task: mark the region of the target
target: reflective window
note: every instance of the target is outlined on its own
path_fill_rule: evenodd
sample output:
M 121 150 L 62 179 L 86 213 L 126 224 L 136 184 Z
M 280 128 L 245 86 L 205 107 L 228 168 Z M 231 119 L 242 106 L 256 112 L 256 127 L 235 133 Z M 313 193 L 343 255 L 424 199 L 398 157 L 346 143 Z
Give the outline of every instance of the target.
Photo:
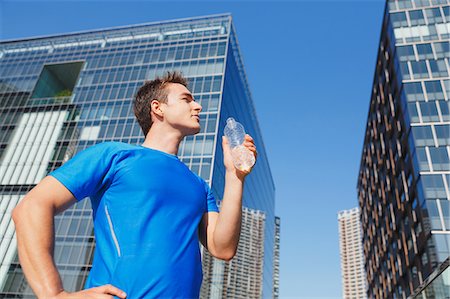
M 428 213 L 429 218 L 433 229 L 438 229 L 438 230 L 442 229 L 439 212 L 437 205 L 437 201 L 435 200 L 426 200 L 426 205 Z
M 429 147 L 430 155 L 434 171 L 446 171 L 450 170 L 450 162 L 448 153 L 446 147 Z
M 413 46 L 409 45 L 407 46 L 401 46 L 397 47 L 397 54 L 399 58 L 400 62 L 401 61 L 415 60 L 415 56 Z
M 450 6 L 446 6 L 442 7 L 446 21 L 446 22 L 450 22 Z M 441 0 L 444 1 L 446 0 Z
M 442 175 L 438 174 L 436 175 L 433 174 L 429 175 L 423 175 L 421 176 L 423 191 L 424 189 L 425 197 L 428 199 L 442 198 L 446 198 L 446 194 L 443 180 Z
M 416 45 L 418 56 L 420 60 L 430 59 L 434 59 L 433 53 L 432 49 L 431 44 L 419 44 L 417 45 Z
M 420 102 L 420 106 L 422 117 L 423 122 L 437 122 L 439 121 L 438 110 L 437 112 L 436 102 L 432 101 L 430 102 Z
M 440 203 L 442 212 L 445 225 L 447 230 L 450 230 L 450 201 L 446 200 L 441 200 Z
M 429 24 L 442 23 L 443 21 L 443 19 L 441 15 L 440 10 L 439 8 L 428 8 L 430 9 L 425 9 L 425 14 L 427 18 Z
M 413 1 L 416 7 L 425 7 L 430 5 L 429 0 L 415 0 Z
M 404 12 L 400 12 L 398 13 L 394 13 L 390 14 L 392 24 L 394 28 L 405 27 L 409 26 L 408 25 L 406 17 L 406 15 Z
M 412 10 L 414 11 L 409 11 L 410 20 L 411 26 L 423 25 L 425 22 L 424 16 L 422 10 Z
M 444 100 L 440 101 L 439 100 L 438 104 L 440 108 L 443 121 L 450 121 L 450 102 L 448 101 L 442 101 Z
M 448 74 L 445 62 L 444 60 L 429 60 L 431 72 L 433 77 L 447 77 L 448 75 Z
M 428 100 L 444 100 L 444 96 L 443 91 L 441 86 L 440 81 L 426 81 L 425 83 L 425 87 L 427 94 Z
M 400 67 L 403 80 L 409 80 L 411 79 L 411 75 L 409 71 L 408 64 L 407 62 L 400 62 Z
M 411 123 L 416 123 L 420 122 L 420 121 L 417 108 L 416 106 L 416 102 L 409 102 L 408 105 L 408 110 L 410 118 Z
M 438 144 L 440 146 L 450 145 L 450 131 L 448 127 L 448 125 L 436 125 L 435 128 Z
M 426 64 L 426 61 L 411 61 L 410 64 L 411 62 L 412 71 L 415 79 L 422 78 L 428 78 L 429 76 Z
M 428 171 L 430 170 L 426 153 L 425 147 L 417 147 L 416 149 L 416 153 L 419 164 L 419 167 L 420 171 Z
M 407 83 L 403 84 L 405 93 L 407 98 L 408 102 L 415 101 L 424 101 L 425 99 L 421 84 L 420 82 L 413 82 L 411 83 Z
M 398 7 L 399 9 L 412 8 L 412 4 L 411 0 L 399 0 L 397 1 L 398 3 Z
M 429 126 L 413 126 L 412 129 L 414 139 L 416 146 L 434 145 L 434 142 L 431 127 Z
M 445 90 L 447 95 L 447 99 L 449 99 L 450 97 L 450 80 L 443 80 L 444 86 L 444 90 Z
M 450 43 L 448 42 L 436 42 L 438 43 L 434 43 L 434 46 L 437 58 L 441 58 L 450 57 Z

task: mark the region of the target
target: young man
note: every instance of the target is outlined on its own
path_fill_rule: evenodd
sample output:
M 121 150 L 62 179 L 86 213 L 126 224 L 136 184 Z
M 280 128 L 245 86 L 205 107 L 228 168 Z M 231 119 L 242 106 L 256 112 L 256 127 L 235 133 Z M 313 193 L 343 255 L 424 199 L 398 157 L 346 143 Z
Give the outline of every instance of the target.
M 198 298 L 202 280 L 202 273 L 199 240 L 214 257 L 229 261 L 236 253 L 240 234 L 243 182 L 249 171 L 243 172 L 234 167 L 226 138 L 221 137 L 226 171 L 224 196 L 220 214 L 213 196 L 205 181 L 188 169 L 176 156 L 180 142 L 186 136 L 200 132 L 199 114 L 202 108 L 194 99 L 187 87 L 187 81 L 178 73 L 168 73 L 165 77 L 146 82 L 139 90 L 134 103 L 134 112 L 146 137 L 144 143 L 138 146 L 117 142 L 100 143 L 81 152 L 58 169 L 51 173 L 26 195 L 12 213 L 16 227 L 19 257 L 21 265 L 29 283 L 38 298 L 138 298 Z M 85 197 L 90 197 L 93 209 L 96 246 L 92 268 L 85 286 L 85 290 L 73 293 L 65 292 L 53 259 L 54 237 L 54 216 Z M 247 134 L 244 145 L 256 155 L 256 149 L 252 138 Z

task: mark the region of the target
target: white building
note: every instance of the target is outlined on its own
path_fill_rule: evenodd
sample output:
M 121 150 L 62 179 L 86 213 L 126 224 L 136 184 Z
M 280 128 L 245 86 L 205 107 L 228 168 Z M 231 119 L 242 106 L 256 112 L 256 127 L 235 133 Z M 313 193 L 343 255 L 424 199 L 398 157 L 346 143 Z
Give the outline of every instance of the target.
M 355 208 L 338 212 L 339 231 L 340 247 L 341 271 L 343 291 L 343 299 L 356 299 L 367 298 L 366 291 L 366 277 L 364 267 L 364 256 L 362 242 L 362 233 L 359 215 L 359 208 Z

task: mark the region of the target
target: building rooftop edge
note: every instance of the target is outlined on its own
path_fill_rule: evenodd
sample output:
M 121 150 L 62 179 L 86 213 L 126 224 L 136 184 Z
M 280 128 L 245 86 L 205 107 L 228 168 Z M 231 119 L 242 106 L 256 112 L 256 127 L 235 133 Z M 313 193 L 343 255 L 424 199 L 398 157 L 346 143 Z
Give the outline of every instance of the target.
M 176 23 L 206 19 L 211 19 L 223 17 L 231 17 L 231 13 L 221 13 L 219 14 L 215 14 L 202 16 L 181 18 L 169 20 L 157 21 L 127 25 L 118 26 L 102 28 L 92 29 L 77 31 L 63 33 L 59 33 L 46 35 L 33 36 L 29 37 L 0 40 L 0 44 L 5 44 L 9 43 L 29 41 L 33 41 L 41 39 L 62 37 L 67 36 L 73 36 L 83 34 L 97 33 L 105 31 L 114 31 L 118 30 L 129 29 L 137 27 L 142 27 L 156 25 L 162 25 L 167 24 Z

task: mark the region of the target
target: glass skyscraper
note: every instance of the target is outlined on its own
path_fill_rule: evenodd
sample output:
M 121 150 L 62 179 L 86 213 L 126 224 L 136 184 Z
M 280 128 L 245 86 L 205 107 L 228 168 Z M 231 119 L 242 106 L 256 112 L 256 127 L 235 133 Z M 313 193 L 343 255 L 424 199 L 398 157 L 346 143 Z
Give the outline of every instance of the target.
M 232 116 L 244 125 L 248 133 L 253 136 L 259 153 L 257 165 L 246 180 L 243 198 L 245 209 L 258 211 L 258 215 L 264 215 L 262 247 L 260 284 L 262 297 L 273 297 L 274 219 L 275 189 L 256 114 L 247 80 L 231 15 L 219 15 L 51 36 L 0 42 L 0 259 L 0 298 L 33 298 L 32 292 L 26 282 L 18 260 L 11 211 L 24 195 L 51 171 L 60 166 L 78 152 L 97 143 L 108 141 L 119 141 L 134 144 L 142 144 L 144 137 L 132 111 L 132 98 L 143 82 L 171 70 L 179 70 L 188 78 L 193 95 L 203 108 L 200 119 L 202 129 L 198 135 L 186 137 L 179 147 L 178 155 L 184 163 L 208 182 L 220 204 L 224 189 L 224 172 L 221 138 L 226 119 Z M 55 219 L 56 243 L 54 257 L 67 291 L 82 289 L 90 269 L 95 245 L 90 201 L 85 199 Z M 223 273 L 215 272 L 203 285 L 223 280 Z M 211 258 L 211 262 L 221 262 Z
M 363 231 L 363 243 L 368 284 L 368 298 L 405 298 L 413 294 L 418 287 L 423 284 L 433 271 L 448 260 L 450 241 L 450 120 L 449 103 L 450 91 L 449 68 L 450 9 L 448 0 L 388 0 L 386 5 L 370 104 L 358 182 L 358 191 Z

